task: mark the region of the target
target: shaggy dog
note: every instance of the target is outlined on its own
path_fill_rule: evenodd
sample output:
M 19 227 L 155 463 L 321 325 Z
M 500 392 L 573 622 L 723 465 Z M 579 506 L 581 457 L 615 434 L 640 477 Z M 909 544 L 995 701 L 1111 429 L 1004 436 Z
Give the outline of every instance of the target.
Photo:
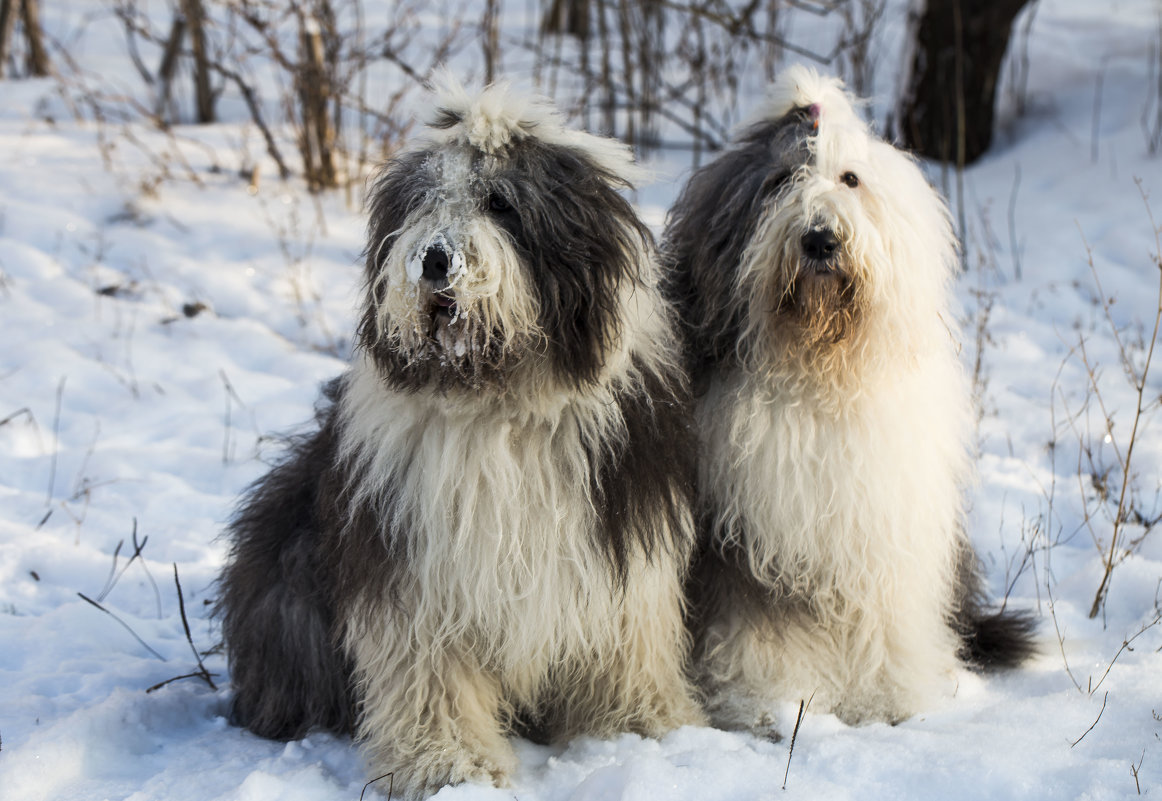
M 809 699 L 848 722 L 904 719 L 926 706 L 952 680 L 958 665 L 998 666 L 1018 663 L 1030 650 L 1030 623 L 1025 618 L 985 613 L 977 563 L 961 523 L 963 486 L 969 476 L 970 399 L 951 328 L 950 287 L 956 266 L 955 242 L 946 207 L 910 158 L 871 136 L 839 82 L 795 66 L 777 81 L 768 114 L 743 133 L 735 147 L 692 177 L 671 213 L 665 246 L 670 292 L 683 322 L 703 444 L 699 506 L 707 542 L 692 584 L 696 658 L 712 721 L 724 727 L 766 731 L 777 703 Z
M 268 738 L 298 738 L 314 727 L 354 731 L 365 747 L 372 775 L 394 772 L 394 786 L 413 798 L 464 780 L 504 785 L 516 765 L 507 735 L 518 722 L 557 737 L 630 731 L 652 736 L 703 719 L 685 672 L 688 642 L 683 623 L 682 583 L 694 542 L 692 428 L 671 313 L 658 288 L 654 240 L 621 194 L 634 170 L 624 146 L 566 128 L 548 105 L 494 85 L 473 98 L 457 87 L 445 90 L 421 142 L 388 164 L 371 193 L 365 300 L 352 367 L 329 387 L 316 432 L 297 440 L 284 460 L 250 490 L 231 524 L 232 550 L 221 581 L 220 615 L 231 665 L 235 721 Z

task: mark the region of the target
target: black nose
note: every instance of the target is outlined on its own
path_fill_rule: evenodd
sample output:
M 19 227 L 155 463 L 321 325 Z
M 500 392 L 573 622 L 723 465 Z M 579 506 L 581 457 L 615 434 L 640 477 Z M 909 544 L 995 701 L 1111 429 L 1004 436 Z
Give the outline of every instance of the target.
M 422 262 L 422 276 L 431 281 L 442 281 L 447 277 L 449 265 L 448 255 L 442 247 L 436 246 L 428 249 L 425 253 Z
M 820 261 L 827 261 L 834 257 L 841 243 L 832 230 L 824 228 L 811 229 L 801 237 L 801 247 L 804 257 Z

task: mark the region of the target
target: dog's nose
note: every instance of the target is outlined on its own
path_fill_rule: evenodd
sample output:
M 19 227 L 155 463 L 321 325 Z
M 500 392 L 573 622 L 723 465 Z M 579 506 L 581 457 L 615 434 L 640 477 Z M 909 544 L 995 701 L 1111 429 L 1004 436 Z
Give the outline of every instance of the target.
M 826 261 L 832 258 L 838 249 L 840 244 L 839 240 L 832 230 L 823 228 L 809 230 L 801 237 L 801 246 L 804 256 L 811 259 L 822 261 Z
M 449 266 L 449 256 L 442 247 L 430 247 L 425 253 L 422 260 L 422 276 L 431 281 L 442 281 L 447 278 Z

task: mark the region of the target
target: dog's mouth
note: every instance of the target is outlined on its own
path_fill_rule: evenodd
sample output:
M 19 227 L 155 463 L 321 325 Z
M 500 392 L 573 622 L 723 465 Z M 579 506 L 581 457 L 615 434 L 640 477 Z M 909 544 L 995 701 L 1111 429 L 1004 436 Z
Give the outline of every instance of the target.
M 438 325 L 457 321 L 460 310 L 454 285 L 466 268 L 466 259 L 464 251 L 453 244 L 445 234 L 439 233 L 431 241 L 416 252 L 408 265 L 407 271 L 410 279 L 417 282 L 429 299 L 428 309 L 434 323 Z
M 796 280 L 823 280 L 842 279 L 842 273 L 837 259 L 821 259 L 808 256 L 803 256 L 800 261 Z
M 813 317 L 821 313 L 825 314 L 852 301 L 851 282 L 840 270 L 814 263 L 804 263 L 781 299 L 779 311 L 802 317 Z
M 798 272 L 780 299 L 778 314 L 795 325 L 809 340 L 823 344 L 835 344 L 847 338 L 850 334 L 855 321 L 857 306 L 855 282 L 833 261 L 804 258 L 800 263 Z
M 432 313 L 438 319 L 445 319 L 450 321 L 456 319 L 459 311 L 457 301 L 453 290 L 446 286 L 445 288 L 434 291 L 432 295 Z

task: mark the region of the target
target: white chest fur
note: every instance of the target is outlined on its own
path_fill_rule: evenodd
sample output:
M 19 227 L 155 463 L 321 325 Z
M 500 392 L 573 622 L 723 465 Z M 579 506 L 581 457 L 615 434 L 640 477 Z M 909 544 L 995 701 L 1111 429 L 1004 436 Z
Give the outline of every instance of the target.
M 544 663 L 600 645 L 621 598 L 595 530 L 598 520 L 592 494 L 591 444 L 619 436 L 623 424 L 614 404 L 575 399 L 514 413 L 510 405 L 490 405 L 477 398 L 459 405 L 451 399 L 387 391 L 373 366 L 365 362 L 352 369 L 343 401 L 341 455 L 354 460 L 362 479 L 355 499 L 382 510 L 383 536 L 406 555 L 409 615 L 418 636 L 431 644 L 471 642 L 480 660 L 504 668 Z
M 727 543 L 741 547 L 755 574 L 818 603 L 833 595 L 870 600 L 885 591 L 883 575 L 924 576 L 944 590 L 951 577 L 962 491 L 968 468 L 962 434 L 966 406 L 958 371 L 945 360 L 935 359 L 877 381 L 867 381 L 840 404 L 822 403 L 801 384 L 783 385 L 745 374 L 717 385 L 700 406 L 706 448 L 701 485 L 714 499 Z

